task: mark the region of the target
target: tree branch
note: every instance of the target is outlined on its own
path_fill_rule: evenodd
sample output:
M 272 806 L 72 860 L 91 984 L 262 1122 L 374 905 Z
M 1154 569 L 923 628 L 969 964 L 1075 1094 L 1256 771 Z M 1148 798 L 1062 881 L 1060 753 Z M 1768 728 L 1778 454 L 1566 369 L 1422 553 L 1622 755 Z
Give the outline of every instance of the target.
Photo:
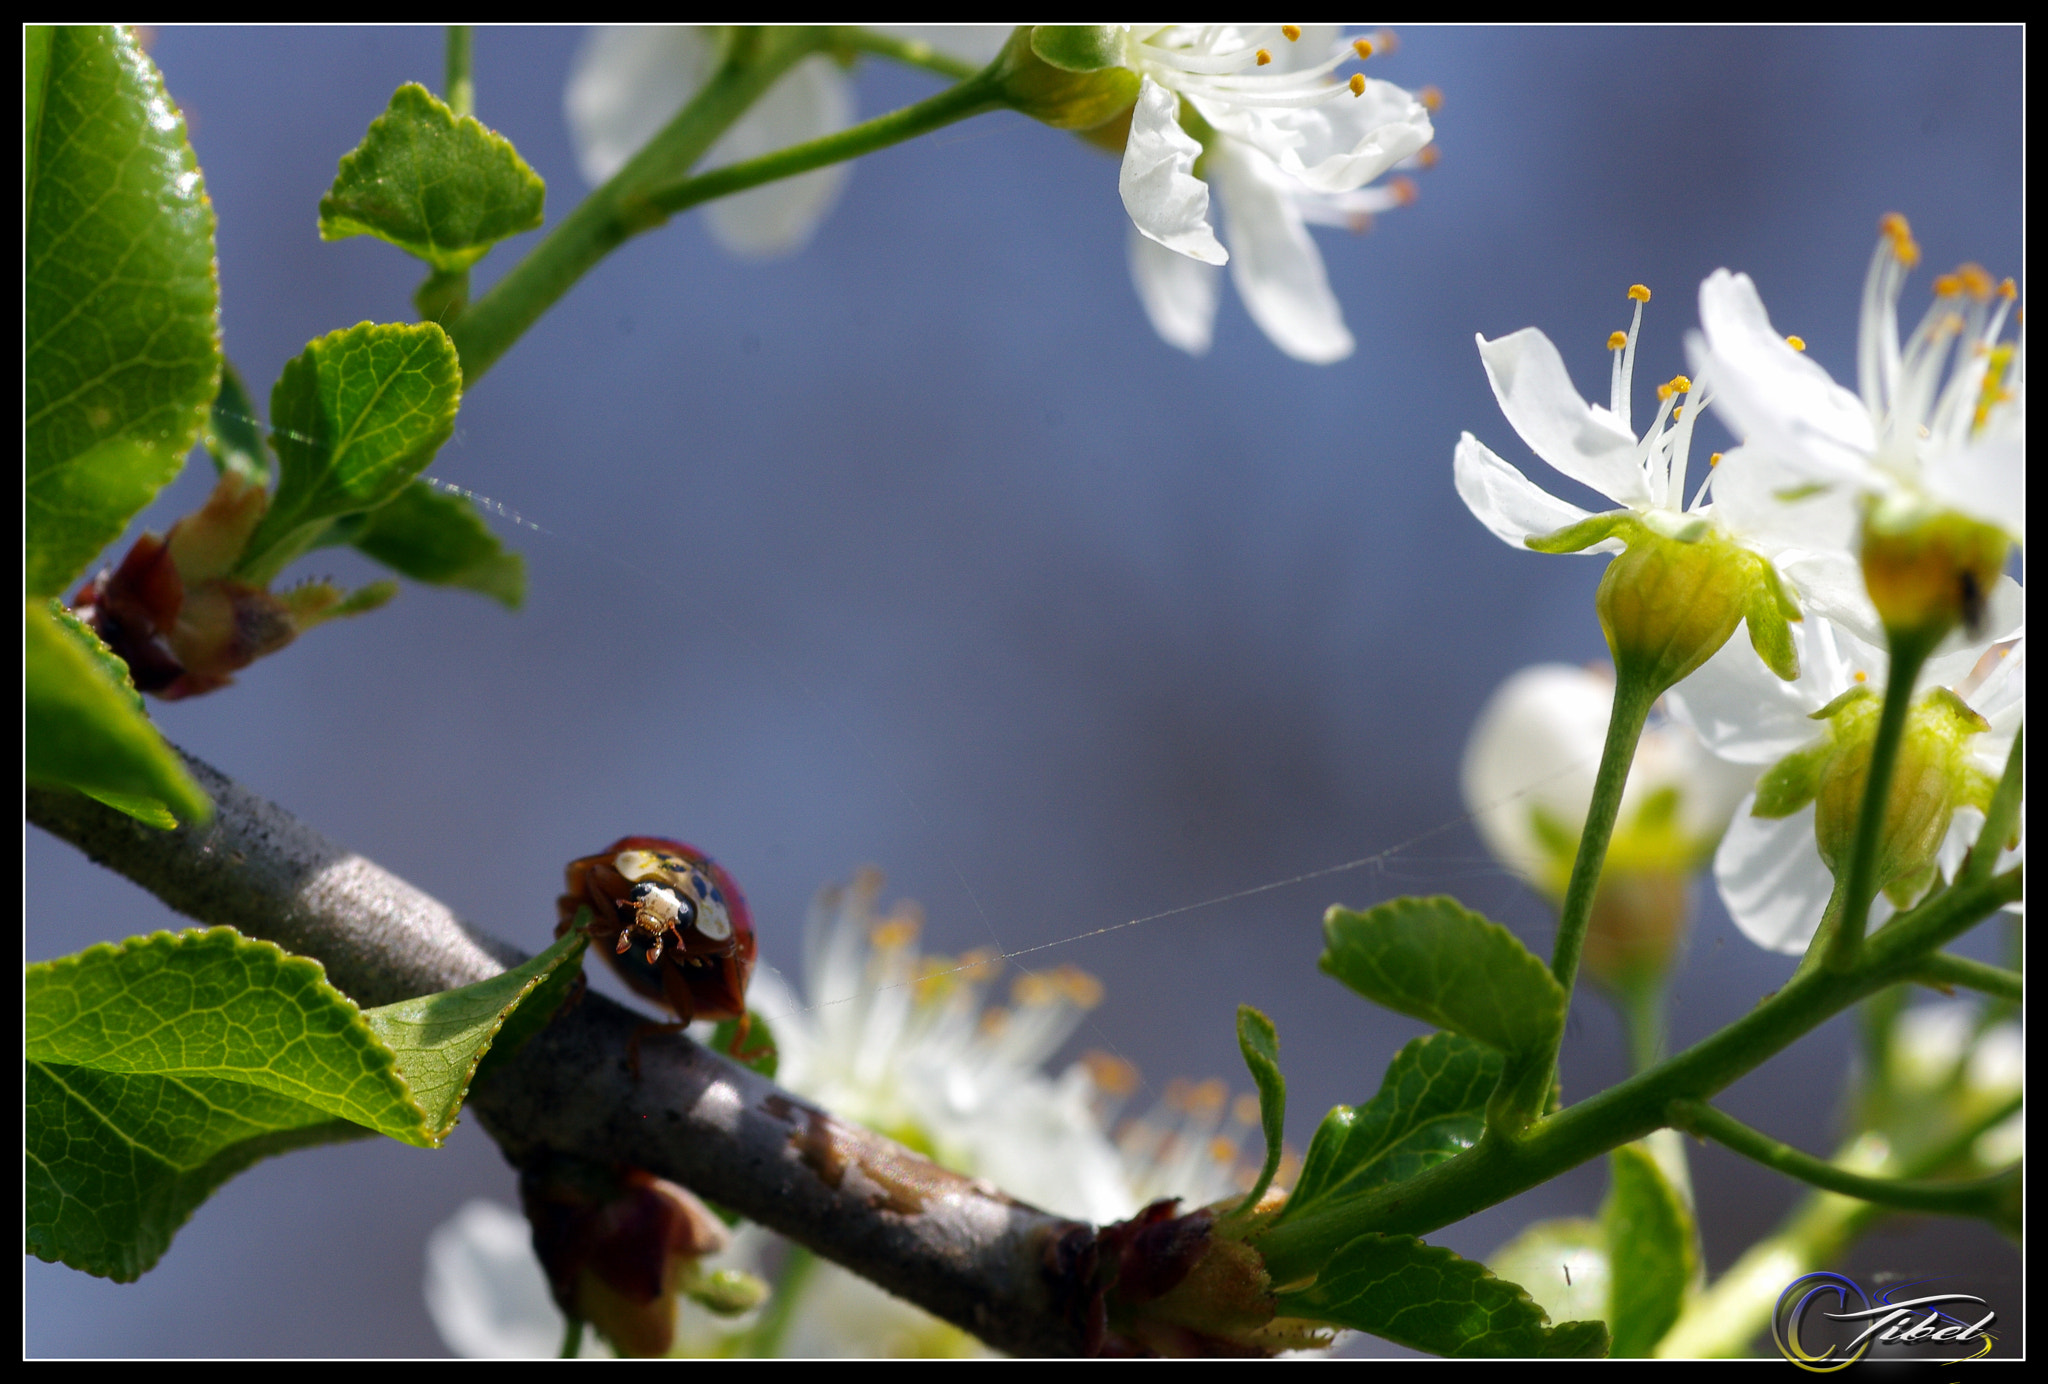
M 986 1183 L 949 1172 L 885 1138 L 847 1123 L 678 1036 L 652 1036 L 643 1046 L 639 1080 L 627 1068 L 628 1045 L 642 1017 L 591 991 L 472 1091 L 467 1105 L 516 1166 L 551 1150 L 644 1168 L 723 1204 L 1011 1354 L 1081 1356 L 1090 1345 L 1074 1289 L 1054 1265 L 1072 1262 L 1076 1230 L 1092 1240 L 1093 1229 L 1023 1204 Z M 203 924 L 228 926 L 322 962 L 332 983 L 365 1007 L 385 1004 L 483 980 L 524 959 L 519 950 L 471 929 L 439 902 L 317 832 L 188 755 L 185 764 L 216 803 L 216 817 L 204 828 L 158 831 L 82 795 L 31 787 L 26 792 L 26 818 Z

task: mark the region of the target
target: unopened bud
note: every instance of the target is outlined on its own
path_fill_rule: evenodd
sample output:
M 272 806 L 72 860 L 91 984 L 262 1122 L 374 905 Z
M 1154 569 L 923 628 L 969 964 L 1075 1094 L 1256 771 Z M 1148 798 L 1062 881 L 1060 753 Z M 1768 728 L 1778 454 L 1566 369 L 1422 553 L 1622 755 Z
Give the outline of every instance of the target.
M 1020 26 L 991 68 L 1001 102 L 1057 129 L 1092 131 L 1128 114 L 1137 100 L 1141 83 L 1138 73 L 1121 65 L 1124 36 L 1120 26 Z

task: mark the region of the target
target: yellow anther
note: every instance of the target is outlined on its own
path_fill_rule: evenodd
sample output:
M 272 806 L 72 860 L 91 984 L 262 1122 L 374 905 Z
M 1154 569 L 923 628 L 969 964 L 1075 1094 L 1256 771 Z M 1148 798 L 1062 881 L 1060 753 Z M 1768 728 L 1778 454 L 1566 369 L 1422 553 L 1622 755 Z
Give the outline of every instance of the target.
M 2017 291 L 2015 282 L 2010 276 L 2000 282 L 1995 291 L 1999 296 L 2009 299 L 2016 299 Z
M 1672 412 L 1672 421 L 1675 422 L 1682 418 L 1684 411 L 1683 405 L 1675 407 Z
M 1623 349 L 1626 345 L 1628 340 L 1627 333 L 1617 329 L 1611 333 L 1607 341 L 1607 347 L 1610 351 Z
M 1796 352 L 1805 352 L 1806 344 L 1803 338 L 1797 335 L 1788 335 L 1785 343 Z
M 1713 452 L 1709 458 L 1709 463 L 1710 467 L 1716 467 L 1720 464 L 1723 454 L 1719 452 Z
M 1431 85 L 1422 88 L 1417 94 L 1418 99 L 1425 109 L 1434 112 L 1442 108 L 1444 99 L 1440 89 Z
M 1358 38 L 1353 41 L 1351 46 L 1358 59 L 1362 61 L 1371 57 L 1375 51 L 1374 46 L 1370 41 L 1364 38 Z
M 1689 392 L 1691 386 L 1688 378 L 1682 375 L 1676 376 L 1670 381 L 1658 386 L 1656 393 L 1660 402 L 1671 397 L 1675 394 Z
M 918 921 L 913 918 L 899 916 L 877 924 L 871 929 L 870 938 L 873 946 L 879 950 L 888 951 L 904 948 L 914 943 L 919 934 L 920 928 Z
M 1214 1162 L 1225 1165 L 1230 1165 L 1236 1162 L 1238 1151 L 1236 1143 L 1225 1136 L 1216 1136 L 1209 1144 L 1209 1155 Z
M 990 979 L 1001 968 L 1002 956 L 991 948 L 976 948 L 960 955 L 957 965 L 964 979 L 974 981 Z
M 1366 80 L 1362 74 L 1354 73 L 1349 80 L 1348 85 L 1349 89 L 1354 96 L 1362 96 L 1366 88 Z
M 1858 683 L 1862 683 L 1867 682 L 1868 678 L 1867 672 L 1863 670 L 1857 670 L 1853 675 L 1853 680 Z
M 1629 287 L 1626 297 L 1636 302 L 1647 303 L 1651 298 L 1651 292 L 1644 284 L 1634 284 Z
M 1239 1096 L 1233 1104 L 1233 1118 L 1239 1124 L 1249 1126 L 1259 1124 L 1261 1113 L 1259 1099 L 1254 1095 L 1247 1093 Z
M 1302 31 L 1299 25 L 1285 24 L 1280 26 L 1283 36 L 1291 43 L 1299 40 Z
M 1909 268 L 1917 264 L 1920 254 L 1919 248 L 1913 239 L 1909 224 L 1901 214 L 1888 213 L 1880 221 L 1880 231 L 1891 243 L 1893 255 L 1904 265 Z
M 1397 175 L 1389 180 L 1386 186 L 1389 192 L 1393 194 L 1400 204 L 1407 205 L 1414 203 L 1420 194 L 1413 180 L 1405 176 Z M 1433 154 L 1435 146 L 1429 146 L 1424 152 Z
M 1272 55 L 1269 49 L 1261 48 L 1256 50 L 1255 59 L 1258 66 L 1269 65 L 1272 61 Z
M 1128 1096 L 1136 1090 L 1140 1077 L 1135 1066 L 1128 1061 L 1098 1050 L 1092 1050 L 1083 1054 L 1079 1060 L 1096 1088 L 1111 1096 Z
M 978 1025 L 983 1035 L 992 1038 L 1001 1034 L 1010 1022 L 1010 1012 L 1000 1007 L 992 1007 L 982 1012 Z
M 1057 989 L 1071 1002 L 1082 1009 L 1091 1009 L 1101 1002 L 1104 992 L 1101 982 L 1091 974 L 1075 966 L 1063 965 L 1052 974 Z
M 1945 274 L 1936 277 L 1931 288 L 1936 297 L 1953 296 L 1963 291 L 1963 284 L 1960 276 L 1953 274 Z
M 1187 1110 L 1198 1117 L 1211 1118 L 1221 1113 L 1229 1097 L 1228 1088 L 1225 1082 L 1219 1078 L 1211 1078 L 1192 1087 L 1187 1094 Z
M 1982 266 L 1974 263 L 1965 263 L 1957 268 L 1954 275 L 1960 282 L 1964 291 L 1980 301 L 1989 298 L 1994 290 L 1994 285 L 1990 275 Z
M 1373 37 L 1376 51 L 1390 55 L 1399 48 L 1399 41 L 1395 32 L 1390 29 L 1383 28 L 1376 31 Z
M 1441 157 L 1439 148 L 1433 144 L 1419 151 L 1415 157 L 1419 165 L 1426 169 L 1435 167 Z
M 1059 987 L 1054 980 L 1044 974 L 1028 973 L 1018 977 L 1012 984 L 1011 991 L 1012 999 L 1015 1004 L 1026 1007 L 1042 1007 L 1053 1003 L 1059 996 Z

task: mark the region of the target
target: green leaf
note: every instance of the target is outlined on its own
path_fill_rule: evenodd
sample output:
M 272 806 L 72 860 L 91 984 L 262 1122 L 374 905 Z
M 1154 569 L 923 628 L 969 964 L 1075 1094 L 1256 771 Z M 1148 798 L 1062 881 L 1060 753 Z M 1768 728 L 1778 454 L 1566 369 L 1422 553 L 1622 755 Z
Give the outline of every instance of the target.
M 459 117 L 421 85 L 409 83 L 397 89 L 385 113 L 373 120 L 363 141 L 341 160 L 336 181 L 319 206 L 321 237 L 331 240 L 369 233 L 408 251 L 443 271 L 459 271 L 473 265 L 498 241 L 542 225 L 545 185 L 508 141 L 470 116 Z
M 42 113 L 45 104 L 55 29 L 49 25 L 25 25 L 23 31 L 25 116 L 24 121 L 24 190 L 34 184 L 35 158 Z
M 178 471 L 215 393 L 219 364 L 213 213 L 181 119 L 148 58 L 124 28 L 63 26 L 49 35 L 41 108 L 27 162 L 24 244 L 25 584 L 28 595 L 58 595 Z
M 476 984 L 362 1011 L 362 1019 L 396 1058 L 397 1068 L 424 1118 L 432 1142 L 438 1144 L 451 1130 L 480 1062 L 504 1028 L 519 1016 L 510 1036 L 515 1049 L 542 1027 L 567 993 L 587 938 L 569 933 L 522 966 Z M 530 998 L 539 1000 L 529 1015 L 523 1002 Z M 562 980 L 550 985 L 559 971 Z
M 147 718 L 123 663 L 86 627 L 52 600 L 25 601 L 24 676 L 24 771 L 27 782 L 77 789 L 157 827 L 171 826 L 170 813 L 189 822 L 210 818 L 212 804 Z
M 1338 1105 L 1326 1116 L 1311 1143 L 1299 1178 L 1276 1224 L 1300 1214 L 1414 1176 L 1475 1144 L 1483 1130 L 1486 1101 L 1499 1079 L 1504 1064 L 1498 1051 L 1457 1034 L 1439 1033 L 1410 1041 L 1391 1061 L 1376 1096 L 1361 1109 Z
M 748 1032 L 743 1046 L 737 1054 L 733 1049 L 739 1021 L 729 1019 L 718 1023 L 706 1045 L 710 1049 L 771 1080 L 775 1077 L 779 1064 L 779 1055 L 772 1027 L 762 1014 L 750 1009 Z
M 25 968 L 29 1251 L 102 1276 L 131 1280 L 157 1262 L 178 1226 L 226 1178 L 271 1153 L 374 1131 L 431 1148 L 451 1129 L 462 1095 L 494 1037 L 514 1046 L 536 1030 L 573 981 L 583 939 L 569 936 L 520 968 L 469 987 L 365 1012 L 329 985 L 319 964 L 223 928 L 174 934 L 159 933 Z
M 1396 899 L 1360 913 L 1333 906 L 1325 916 L 1326 947 L 1319 968 L 1369 999 L 1438 1027 L 1466 1035 L 1510 1054 L 1543 1048 L 1561 1032 L 1567 1001 L 1563 990 L 1545 966 L 1512 933 L 1446 897 Z
M 1519 1284 L 1554 1321 L 1589 1320 L 1605 1317 L 1609 1307 L 1610 1267 L 1606 1238 L 1599 1220 L 1581 1217 L 1550 1220 L 1532 1224 L 1513 1240 L 1486 1257 L 1497 1277 Z
M 272 441 L 280 462 L 280 480 L 269 510 L 243 554 L 240 576 L 265 583 L 316 540 L 329 521 L 340 515 L 377 508 L 400 494 L 451 433 L 461 394 L 461 373 L 455 350 L 439 326 L 432 324 L 365 324 L 314 340 L 281 373 L 271 400 Z
M 1278 1295 L 1278 1315 L 1330 1322 L 1373 1334 L 1412 1348 L 1450 1357 L 1595 1357 L 1605 1355 L 1609 1336 L 1603 1323 L 1578 1321 L 1552 1327 L 1546 1314 L 1518 1285 L 1499 1279 L 1485 1267 L 1410 1237 L 1369 1234 L 1352 1241 L 1338 1251 L 1310 1288 Z
M 515 610 L 522 604 L 525 592 L 525 564 L 520 554 L 506 550 L 469 503 L 416 479 L 387 504 L 369 513 L 349 541 L 366 554 L 406 576 L 428 584 L 454 586 L 480 592 Z
M 1600 1214 L 1612 1271 L 1608 1317 L 1614 1336 L 1612 1353 L 1618 1357 L 1649 1357 L 1678 1316 L 1699 1268 L 1692 1214 L 1683 1195 L 1667 1179 L 1650 1151 L 1639 1143 L 1616 1148 L 1610 1156 L 1611 1189 Z
M 1274 1178 L 1281 1160 L 1287 1086 L 1279 1068 L 1277 1031 L 1268 1017 L 1250 1005 L 1239 1005 L 1237 1019 L 1237 1034 L 1241 1052 L 1259 1093 L 1260 1116 L 1266 1151 L 1259 1177 L 1238 1208 L 1241 1213 L 1255 1209 Z
M 271 480 L 269 459 L 250 397 L 233 364 L 223 360 L 220 385 L 210 411 L 203 441 L 219 473 L 234 472 L 251 485 L 267 489 Z

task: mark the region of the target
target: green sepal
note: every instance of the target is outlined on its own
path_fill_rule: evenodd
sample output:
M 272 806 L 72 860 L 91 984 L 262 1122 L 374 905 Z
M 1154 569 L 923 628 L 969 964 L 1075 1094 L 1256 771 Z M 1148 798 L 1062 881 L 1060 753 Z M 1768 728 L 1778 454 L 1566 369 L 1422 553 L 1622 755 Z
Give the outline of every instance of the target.
M 1125 38 L 1121 25 L 1034 25 L 1030 32 L 1030 46 L 1033 53 L 1048 64 L 1065 72 L 1088 73 L 1120 65 L 1124 59 Z
M 1252 1006 L 1241 1004 L 1237 1012 L 1237 1035 L 1240 1049 L 1258 1091 L 1261 1127 L 1265 1145 L 1264 1160 L 1257 1180 L 1236 1210 L 1246 1214 L 1256 1208 L 1272 1182 L 1282 1159 L 1286 1097 L 1286 1084 L 1279 1067 L 1277 1031 L 1269 1018 Z
M 1759 556 L 1754 561 L 1755 577 L 1744 612 L 1752 647 L 1766 666 L 1783 681 L 1797 680 L 1799 668 L 1797 650 L 1791 636 L 1790 623 L 1802 621 L 1803 616 L 1773 564 Z
M 223 361 L 219 388 L 210 410 L 203 442 L 219 474 L 234 472 L 250 485 L 268 490 L 271 480 L 270 460 L 250 396 L 232 363 Z
M 1531 536 L 1524 540 L 1525 546 L 1535 551 L 1547 553 L 1573 553 L 1582 551 L 1610 538 L 1619 538 L 1625 543 L 1636 536 L 1642 527 L 1640 521 L 1632 511 L 1623 510 L 1592 516 L 1548 534 Z
M 1837 752 L 1830 735 L 1793 752 L 1769 767 L 1758 779 L 1751 816 L 1768 819 L 1784 818 L 1798 811 L 1815 799 L 1824 772 Z
M 1600 1215 L 1610 1267 L 1608 1322 L 1613 1336 L 1611 1354 L 1617 1357 L 1648 1357 L 1676 1320 L 1699 1271 L 1696 1230 L 1687 1200 L 1666 1176 L 1649 1150 L 1638 1143 L 1616 1148 L 1610 1156 L 1611 1186 Z
M 1115 63 L 1087 71 L 1067 70 L 1048 61 L 1035 51 L 1032 26 L 1019 26 L 987 72 L 1001 100 L 1010 107 L 1055 128 L 1084 132 L 1107 126 L 1133 109 L 1141 88 L 1139 73 Z
M 388 503 L 366 515 L 346 540 L 362 552 L 405 576 L 428 584 L 458 587 L 479 592 L 514 610 L 522 605 L 527 581 L 522 555 L 506 550 L 469 503 L 457 496 L 440 492 L 416 478 Z
M 153 65 L 127 29 L 64 25 L 49 32 L 35 145 L 26 161 L 24 236 L 24 518 L 26 595 L 58 595 L 179 470 L 215 393 L 220 364 L 212 209 L 182 121 Z
M 363 1020 L 394 1056 L 399 1072 L 423 1116 L 428 1142 L 437 1146 L 455 1126 L 456 1115 L 481 1062 L 503 1036 L 515 1050 L 543 1026 L 568 993 L 588 938 L 571 932 L 521 966 L 476 984 L 362 1011 Z
M 452 432 L 461 393 L 461 370 L 453 345 L 437 324 L 364 324 L 315 340 L 281 372 L 271 399 L 272 441 L 279 459 L 280 479 L 269 509 L 243 553 L 236 575 L 262 585 L 317 541 L 332 518 L 381 506 L 402 492 Z
M 1359 993 L 1393 1010 L 1514 1054 L 1552 1044 L 1564 1022 L 1566 995 L 1547 967 L 1508 930 L 1444 896 L 1398 898 L 1361 913 L 1334 906 L 1325 914 L 1325 947 L 1318 967 Z
M 158 828 L 176 825 L 171 817 L 197 823 L 211 817 L 212 804 L 146 716 L 123 661 L 55 600 L 25 601 L 24 674 L 24 774 L 28 783 L 76 789 Z
M 320 235 L 329 241 L 366 233 L 392 243 L 445 272 L 472 267 L 498 241 L 539 227 L 543 223 L 545 184 L 508 141 L 470 116 L 459 116 L 422 86 L 409 82 L 395 91 L 385 112 L 372 122 L 361 144 L 341 159 L 337 177 L 318 207 Z
M 1482 1265 L 1408 1236 L 1369 1234 L 1349 1242 L 1333 1256 L 1309 1288 L 1278 1294 L 1277 1315 L 1315 1320 L 1364 1331 L 1414 1349 L 1455 1358 L 1576 1358 L 1605 1356 L 1609 1343 L 1604 1323 L 1579 1321 L 1552 1326 L 1547 1315 L 1518 1285 L 1500 1279 Z
M 738 1020 L 729 1019 L 719 1022 L 706 1045 L 712 1050 L 767 1079 L 773 1080 L 779 1068 L 779 1055 L 772 1026 L 760 1012 L 749 1009 L 749 1031 L 739 1055 L 733 1052 L 733 1042 L 738 1029 Z
M 1387 1184 L 1407 1180 L 1474 1145 L 1483 1131 L 1485 1106 L 1503 1071 L 1503 1059 L 1496 1050 L 1470 1038 L 1448 1032 L 1410 1040 L 1390 1062 L 1377 1094 L 1363 1107 L 1336 1106 L 1327 1114 L 1313 1138 L 1288 1202 L 1274 1222 L 1276 1226 Z

